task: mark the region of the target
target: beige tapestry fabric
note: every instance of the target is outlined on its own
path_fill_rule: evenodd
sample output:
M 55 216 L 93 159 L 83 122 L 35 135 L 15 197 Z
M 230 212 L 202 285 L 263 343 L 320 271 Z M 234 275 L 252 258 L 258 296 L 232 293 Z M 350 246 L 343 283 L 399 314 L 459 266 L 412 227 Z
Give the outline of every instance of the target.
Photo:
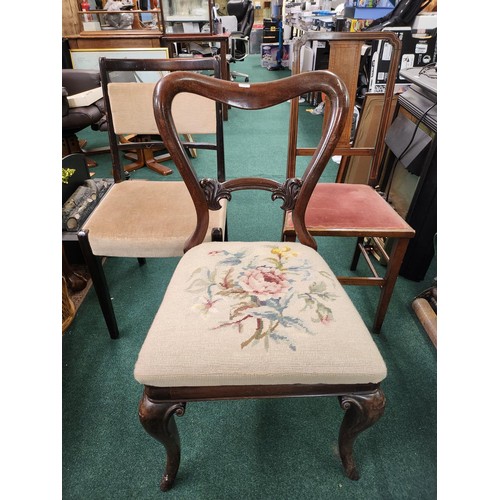
M 82 228 L 89 230 L 89 241 L 95 255 L 122 257 L 170 257 L 183 255 L 184 244 L 196 227 L 196 213 L 192 199 L 183 181 L 163 181 L 129 180 L 113 185 Z M 206 241 L 211 240 L 211 228 L 225 229 L 226 200 L 221 200 L 221 210 L 210 212 L 209 228 L 206 237 Z
M 108 92 L 113 120 L 113 124 L 116 134 L 148 134 L 155 135 L 159 134 L 154 116 L 153 105 L 153 93 L 156 83 L 145 83 L 115 82 L 108 85 Z M 189 93 L 180 93 L 174 99 L 172 105 L 172 114 L 179 134 L 216 134 L 216 110 L 214 102 L 204 97 Z
M 360 315 L 324 260 L 315 250 L 297 243 L 247 242 L 208 242 L 195 247 L 186 253 L 179 263 L 139 355 L 135 368 L 135 378 L 140 383 L 158 387 L 281 384 L 347 384 L 378 383 L 386 377 L 386 366 Z

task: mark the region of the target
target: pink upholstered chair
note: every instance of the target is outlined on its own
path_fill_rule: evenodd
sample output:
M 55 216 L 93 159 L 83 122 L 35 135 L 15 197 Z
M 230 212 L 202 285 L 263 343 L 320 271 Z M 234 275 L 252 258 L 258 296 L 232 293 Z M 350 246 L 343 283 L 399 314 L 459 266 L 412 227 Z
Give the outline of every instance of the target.
M 355 271 L 361 254 L 365 259 L 372 274 L 368 276 L 353 275 L 349 276 L 338 276 L 339 281 L 345 285 L 379 286 L 380 294 L 373 326 L 374 331 L 378 333 L 381 329 L 408 244 L 415 231 L 372 186 L 360 184 L 334 183 L 318 183 L 311 197 L 305 218 L 309 232 L 314 236 L 357 237 L 357 242 L 350 270 Z M 386 265 L 384 275 L 380 276 L 373 264 L 366 248 L 367 238 L 381 256 Z M 291 213 L 287 213 L 283 229 L 283 241 L 295 241 L 296 237 Z M 393 240 L 391 246 L 383 244 L 389 239 Z
M 385 136 L 391 113 L 394 90 L 401 50 L 401 42 L 394 33 L 388 32 L 331 33 L 307 32 L 295 46 L 294 73 L 300 68 L 300 48 L 306 38 L 328 42 L 330 46 L 329 68 L 339 73 L 344 79 L 351 97 L 349 117 L 353 116 L 359 73 L 358 66 L 352 62 L 360 59 L 360 52 L 364 44 L 377 40 L 385 42 L 390 63 L 385 87 L 383 105 L 372 123 L 374 139 L 360 144 L 351 144 L 351 124 L 343 131 L 335 153 L 343 157 L 337 176 L 337 182 L 319 183 L 312 194 L 305 217 L 308 230 L 312 236 L 357 237 L 355 251 L 349 270 L 356 271 L 360 255 L 364 257 L 368 266 L 369 276 L 355 273 L 345 276 L 338 276 L 338 280 L 345 285 L 375 286 L 381 289 L 373 325 L 374 332 L 380 332 L 407 247 L 415 232 L 374 188 L 378 180 Z M 369 161 L 368 184 L 344 184 L 341 172 L 346 161 L 354 158 Z M 295 160 L 297 155 L 308 154 L 307 148 L 297 148 L 298 114 L 298 101 L 292 104 L 289 142 L 288 175 L 295 176 Z M 296 237 L 291 212 L 284 218 L 283 241 L 295 241 Z M 376 253 L 386 266 L 383 276 L 379 275 L 372 259 L 372 253 Z
M 385 398 L 380 385 L 386 375 L 386 366 L 361 317 L 331 270 L 316 249 L 316 243 L 307 230 L 304 218 L 310 196 L 333 151 L 345 122 L 348 99 L 344 84 L 335 74 L 325 71 L 315 71 L 265 83 L 245 84 L 211 79 L 202 75 L 179 72 L 166 76 L 157 84 L 154 95 L 155 113 L 160 133 L 192 196 L 197 215 L 197 227 L 185 244 L 184 253 L 169 283 L 166 293 L 141 349 L 135 367 L 135 379 L 145 386 L 139 410 L 140 419 L 147 432 L 165 446 L 167 454 L 166 469 L 159 486 L 164 491 L 172 487 L 180 464 L 180 440 L 174 417 L 184 415 L 187 402 L 229 399 L 313 396 L 336 396 L 346 413 L 340 430 L 339 441 L 340 456 L 347 476 L 353 480 L 359 477 L 353 456 L 353 445 L 358 434 L 378 420 L 384 412 Z M 178 93 L 193 93 L 242 110 L 265 109 L 312 91 L 322 91 L 330 103 L 320 141 L 303 176 L 280 181 L 257 177 L 232 178 L 224 182 L 198 177 L 180 140 L 172 114 L 172 101 Z M 221 242 L 204 242 L 210 211 L 219 209 L 222 200 L 230 200 L 233 192 L 247 189 L 268 190 L 272 199 L 282 201 L 282 209 L 290 211 L 299 241 L 285 244 L 279 241 Z M 249 130 L 244 139 L 250 148 L 252 135 Z M 283 172 L 286 168 L 286 158 L 282 158 Z

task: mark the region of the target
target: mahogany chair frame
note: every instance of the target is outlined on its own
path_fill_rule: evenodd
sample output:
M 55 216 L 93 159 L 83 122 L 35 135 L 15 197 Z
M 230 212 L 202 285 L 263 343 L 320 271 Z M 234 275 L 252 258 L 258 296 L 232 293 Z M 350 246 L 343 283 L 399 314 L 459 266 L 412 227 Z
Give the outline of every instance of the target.
M 125 71 L 129 72 L 144 71 L 168 72 L 181 71 L 208 71 L 214 74 L 214 78 L 221 78 L 221 59 L 217 56 L 213 58 L 181 59 L 122 59 L 100 58 L 101 79 L 107 112 L 109 138 L 112 161 L 113 177 L 116 183 L 127 182 L 120 155 L 122 151 L 134 151 L 145 147 L 148 151 L 166 148 L 161 139 L 144 142 L 132 142 L 120 143 L 114 127 L 108 88 L 110 82 L 109 73 L 115 71 Z M 119 331 L 109 290 L 102 263 L 102 256 L 95 256 L 90 245 L 88 231 L 83 230 L 78 232 L 78 240 L 94 286 L 110 337 L 114 339 L 119 338 Z M 181 145 L 189 151 L 195 148 L 215 151 L 217 159 L 217 178 L 221 181 L 225 181 L 225 170 L 223 150 L 223 126 L 222 107 L 216 104 L 216 127 L 217 131 L 215 142 L 198 142 L 184 141 Z M 222 239 L 222 230 L 213 229 L 212 240 L 217 241 Z M 146 259 L 142 257 L 137 257 L 139 265 L 145 265 Z
M 372 158 L 367 184 L 375 188 L 380 175 L 380 168 L 385 146 L 385 137 L 393 112 L 393 98 L 402 44 L 394 32 L 348 32 L 307 32 L 295 42 L 294 50 L 293 74 L 300 73 L 300 50 L 307 42 L 315 40 L 327 42 L 330 46 L 329 69 L 340 76 L 345 81 L 351 101 L 346 123 L 351 125 L 358 79 L 359 67 L 351 61 L 361 61 L 362 47 L 366 42 L 383 41 L 389 43 L 392 49 L 378 128 L 374 146 L 370 147 L 354 146 L 351 141 L 351 127 L 346 125 L 333 155 L 341 155 L 342 159 L 335 182 L 342 182 L 345 176 L 346 159 L 354 157 Z M 402 220 L 398 227 L 335 226 L 331 227 L 308 225 L 309 232 L 314 236 L 357 237 L 356 245 L 350 268 L 354 272 L 362 255 L 368 266 L 371 276 L 336 276 L 342 285 L 375 286 L 380 287 L 380 294 L 372 330 L 378 333 L 382 327 L 403 259 L 410 240 L 416 232 Z M 314 152 L 313 148 L 297 146 L 298 136 L 298 115 L 299 105 L 298 98 L 292 101 L 290 116 L 287 176 L 295 176 L 297 156 L 310 156 Z M 284 221 L 282 241 L 295 241 L 296 234 L 293 228 Z M 386 265 L 385 275 L 380 276 L 372 262 L 372 254 L 377 254 Z M 387 239 L 392 239 L 391 245 L 386 245 Z
M 293 218 L 300 243 L 316 249 L 316 243 L 305 226 L 305 210 L 313 189 L 332 154 L 346 119 L 348 98 L 345 86 L 337 76 L 326 71 L 305 73 L 273 82 L 249 84 L 210 80 L 201 75 L 182 73 L 168 75 L 157 84 L 154 95 L 155 114 L 161 135 L 167 146 L 192 195 L 198 216 L 198 224 L 196 230 L 186 243 L 185 251 L 201 243 L 208 224 L 208 209 L 216 207 L 221 199 L 230 200 L 233 192 L 241 190 L 252 189 L 269 191 L 273 200 L 279 198 L 283 200 L 282 210 L 293 209 Z M 249 110 L 266 108 L 299 96 L 310 91 L 322 91 L 332 103 L 325 115 L 322 139 L 302 178 L 289 178 L 283 183 L 269 179 L 250 177 L 229 180 L 221 183 L 211 179 L 198 179 L 176 132 L 170 108 L 173 97 L 179 92 L 193 92 L 218 101 L 232 107 Z M 312 396 L 337 396 L 345 413 L 339 436 L 339 452 L 346 475 L 351 479 L 358 479 L 359 475 L 353 456 L 353 445 L 358 435 L 377 421 L 384 413 L 385 397 L 379 383 L 345 385 L 311 384 L 186 387 L 159 387 L 145 385 L 139 409 L 140 420 L 145 430 L 165 447 L 167 457 L 165 470 L 160 483 L 161 491 L 167 491 L 172 487 L 179 467 L 181 454 L 180 439 L 174 417 L 184 416 L 187 402 L 259 398 L 278 398 Z

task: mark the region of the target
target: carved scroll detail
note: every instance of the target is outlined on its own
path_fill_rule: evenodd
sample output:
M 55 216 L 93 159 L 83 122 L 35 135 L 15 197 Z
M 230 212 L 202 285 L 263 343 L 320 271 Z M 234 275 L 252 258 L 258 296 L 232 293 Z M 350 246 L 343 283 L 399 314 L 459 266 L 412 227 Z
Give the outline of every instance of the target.
M 211 210 L 218 210 L 222 208 L 220 204 L 220 200 L 223 199 L 231 200 L 231 194 L 229 190 L 222 187 L 222 184 L 218 180 L 214 179 L 203 179 L 200 181 L 200 185 L 204 192 L 208 205 Z
M 281 186 L 277 188 L 272 191 L 272 199 L 273 201 L 279 198 L 283 200 L 282 209 L 287 211 L 293 209 L 295 205 L 296 200 L 301 188 L 302 184 L 301 179 L 297 178 L 288 178 Z
M 180 417 L 184 415 L 185 411 L 186 403 L 182 402 L 180 402 L 169 407 L 165 414 L 163 418 L 163 421 L 164 425 L 168 424 L 168 421 L 173 414 L 174 414 Z

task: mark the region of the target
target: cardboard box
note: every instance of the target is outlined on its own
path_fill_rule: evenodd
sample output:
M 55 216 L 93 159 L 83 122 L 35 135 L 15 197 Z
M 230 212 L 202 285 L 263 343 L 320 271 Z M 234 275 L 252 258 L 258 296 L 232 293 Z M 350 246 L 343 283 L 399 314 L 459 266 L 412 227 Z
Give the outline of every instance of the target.
M 77 94 L 72 95 L 67 97 L 69 107 L 71 108 L 88 106 L 103 97 L 102 88 L 98 87 L 93 89 Z
M 261 46 L 261 67 L 268 68 L 274 66 L 278 63 L 276 58 L 278 53 L 279 47 L 279 43 L 263 43 Z M 289 42 L 284 42 L 283 45 L 281 65 L 286 68 L 290 67 L 290 46 Z
M 400 77 L 399 72 L 402 69 L 406 69 L 414 67 L 422 67 L 437 61 L 437 36 L 431 36 L 428 38 L 417 38 L 412 35 L 412 27 L 397 27 L 385 28 L 384 31 L 391 31 L 395 32 L 402 42 L 402 49 L 396 81 L 396 88 L 399 89 L 409 84 L 408 80 Z M 384 92 L 389 68 L 389 60 L 392 50 L 392 46 L 385 41 L 379 41 L 377 48 L 372 57 L 372 63 L 369 87 L 369 92 Z

